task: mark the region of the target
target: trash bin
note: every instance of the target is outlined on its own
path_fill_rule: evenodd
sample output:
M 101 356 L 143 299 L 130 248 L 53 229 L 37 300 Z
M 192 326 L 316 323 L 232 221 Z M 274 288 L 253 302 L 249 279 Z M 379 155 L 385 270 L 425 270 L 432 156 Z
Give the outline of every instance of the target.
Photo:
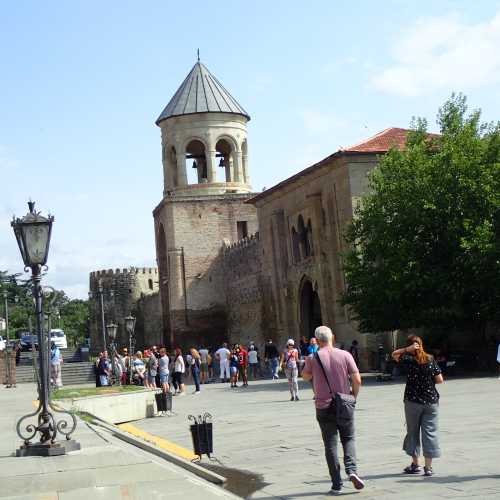
M 213 429 L 211 420 L 212 416 L 208 413 L 196 417 L 190 414 L 187 419 L 194 421 L 190 428 L 193 443 L 194 453 L 199 456 L 200 461 L 204 453 L 210 458 L 210 456 L 213 452 Z
M 162 391 L 156 391 L 155 396 L 157 410 L 160 413 L 172 412 L 172 396 L 171 392 L 165 393 Z
M 89 348 L 87 347 L 81 347 L 80 350 L 81 361 L 84 362 L 88 362 L 89 360 Z

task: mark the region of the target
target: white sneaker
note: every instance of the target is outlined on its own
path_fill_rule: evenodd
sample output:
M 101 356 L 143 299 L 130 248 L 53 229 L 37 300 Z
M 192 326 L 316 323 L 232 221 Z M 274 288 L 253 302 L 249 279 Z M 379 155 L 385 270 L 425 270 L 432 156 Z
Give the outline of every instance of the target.
M 200 394 L 201 391 L 195 391 L 193 394 L 195 395 Z
M 355 473 L 351 473 L 350 475 L 349 473 L 349 479 L 353 484 L 356 490 L 360 490 L 364 488 L 365 484 L 364 483 L 359 476 Z

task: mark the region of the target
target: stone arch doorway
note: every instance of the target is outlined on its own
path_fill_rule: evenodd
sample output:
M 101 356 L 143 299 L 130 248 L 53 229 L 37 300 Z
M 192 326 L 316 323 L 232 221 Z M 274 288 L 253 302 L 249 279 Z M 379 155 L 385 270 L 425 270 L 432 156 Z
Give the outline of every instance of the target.
M 311 280 L 307 279 L 303 280 L 300 291 L 300 333 L 308 339 L 314 336 L 314 332 L 317 327 L 322 325 L 321 305 L 319 297 L 317 292 L 314 288 Z

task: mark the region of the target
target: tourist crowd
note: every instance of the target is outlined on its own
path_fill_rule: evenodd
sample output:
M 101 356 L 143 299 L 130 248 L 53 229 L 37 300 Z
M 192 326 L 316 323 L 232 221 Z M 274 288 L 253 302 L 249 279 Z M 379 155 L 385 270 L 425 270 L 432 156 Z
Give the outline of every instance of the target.
M 114 354 L 114 363 L 109 351 L 100 352 L 95 365 L 97 386 L 107 386 L 113 383 L 139 385 L 152 389 L 158 389 L 178 395 L 186 394 L 186 380 L 192 382 L 195 388 L 193 394 L 199 394 L 202 384 L 218 381 L 230 384 L 231 388 L 248 386 L 249 381 L 268 377 L 274 380 L 279 380 L 281 371 L 289 381 L 291 401 L 299 401 L 298 379 L 306 358 L 313 355 L 318 351 L 318 343 L 315 337 L 309 339 L 303 338 L 297 343 L 292 339 L 288 340 L 282 351 L 270 339 L 260 350 L 252 340 L 247 345 L 223 343 L 219 348 L 192 347 L 185 353 L 179 347 L 172 350 L 162 347 L 153 346 L 131 354 L 126 347 Z M 357 361 L 357 342 L 353 341 L 351 352 Z

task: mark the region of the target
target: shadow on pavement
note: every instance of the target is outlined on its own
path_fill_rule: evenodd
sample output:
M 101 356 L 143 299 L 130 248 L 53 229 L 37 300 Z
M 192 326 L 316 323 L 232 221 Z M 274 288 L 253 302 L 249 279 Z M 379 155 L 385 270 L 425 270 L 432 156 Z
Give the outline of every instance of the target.
M 488 479 L 500 479 L 500 475 L 488 475 L 465 476 L 450 475 L 446 476 L 442 476 L 436 475 L 431 477 L 419 476 L 423 481 L 427 481 L 440 484 L 455 483 L 453 484 L 479 480 Z M 397 481 L 399 483 L 411 483 L 412 481 L 409 476 L 404 475 L 404 479 Z M 391 475 L 380 475 L 379 478 L 386 477 L 394 477 Z M 374 477 L 377 478 L 377 476 L 364 476 L 369 479 Z
M 220 475 L 226 478 L 227 482 L 223 485 L 225 489 L 243 498 L 247 498 L 255 492 L 267 486 L 269 483 L 264 482 L 262 475 L 223 466 L 224 465 L 216 465 L 212 463 L 204 463 L 200 462 L 199 465 Z

